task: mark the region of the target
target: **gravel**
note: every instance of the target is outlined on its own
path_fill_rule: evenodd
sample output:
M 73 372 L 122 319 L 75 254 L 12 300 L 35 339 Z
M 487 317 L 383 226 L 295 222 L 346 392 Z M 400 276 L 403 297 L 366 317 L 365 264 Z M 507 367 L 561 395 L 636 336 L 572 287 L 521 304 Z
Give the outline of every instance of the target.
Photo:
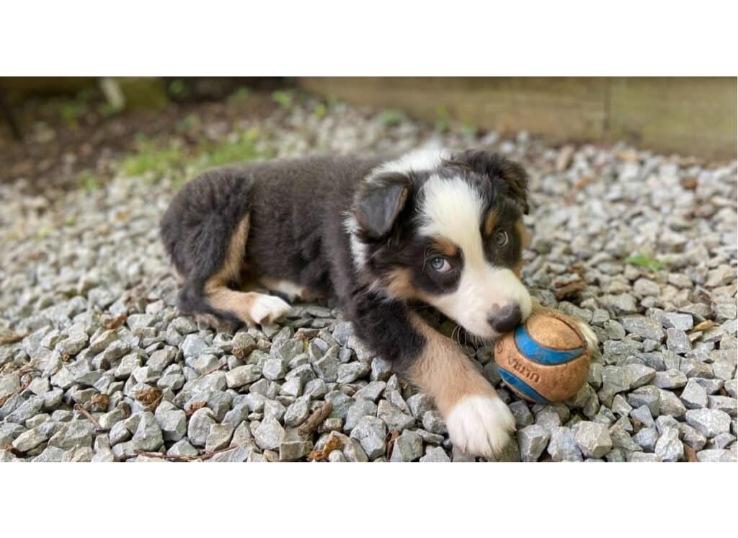
M 172 458 L 224 461 L 305 461 L 311 452 L 333 442 L 327 461 L 457 461 L 472 459 L 453 448 L 444 422 L 429 399 L 394 376 L 389 362 L 367 349 L 340 313 L 324 305 L 296 302 L 288 317 L 276 325 L 219 333 L 175 309 L 176 284 L 158 238 L 158 222 L 177 188 L 176 177 L 147 182 L 120 176 L 94 190 L 74 190 L 33 197 L 25 194 L 23 182 L 1 185 L 0 243 L 4 252 L 0 309 L 0 441 L 0 461 L 140 461 L 157 459 L 137 452 L 152 452 Z M 279 156 L 332 153 L 398 151 L 443 145 L 454 148 L 486 145 L 521 161 L 530 170 L 531 212 L 524 220 L 533 233 L 522 276 L 538 301 L 589 321 L 601 340 L 600 353 L 594 357 L 585 387 L 567 405 L 532 405 L 501 389 L 518 428 L 500 461 L 687 461 L 736 461 L 736 163 L 699 163 L 681 156 L 663 156 L 619 145 L 603 147 L 582 144 L 564 152 L 523 134 L 511 139 L 481 138 L 454 127 L 443 134 L 408 118 L 387 126 L 379 112 L 336 104 L 321 122 L 313 113 L 309 99 L 239 129 L 258 129 L 264 146 Z M 468 344 L 465 348 L 493 384 L 504 390 L 488 349 Z M 333 406 L 329 417 L 306 437 L 297 431 L 327 401 Z M 559 302 L 552 290 L 576 280 L 587 284 L 584 290 Z

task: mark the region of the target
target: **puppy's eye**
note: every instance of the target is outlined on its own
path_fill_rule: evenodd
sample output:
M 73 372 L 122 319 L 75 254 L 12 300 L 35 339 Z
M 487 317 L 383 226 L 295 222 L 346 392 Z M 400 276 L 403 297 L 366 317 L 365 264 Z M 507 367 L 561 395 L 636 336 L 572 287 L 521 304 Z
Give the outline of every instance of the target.
M 497 231 L 495 235 L 495 239 L 497 247 L 503 247 L 508 243 L 509 239 L 507 232 L 505 231 L 499 230 L 501 231 Z
M 447 259 L 441 256 L 437 256 L 430 260 L 430 265 L 433 270 L 437 272 L 444 273 L 448 272 L 452 269 L 451 265 Z

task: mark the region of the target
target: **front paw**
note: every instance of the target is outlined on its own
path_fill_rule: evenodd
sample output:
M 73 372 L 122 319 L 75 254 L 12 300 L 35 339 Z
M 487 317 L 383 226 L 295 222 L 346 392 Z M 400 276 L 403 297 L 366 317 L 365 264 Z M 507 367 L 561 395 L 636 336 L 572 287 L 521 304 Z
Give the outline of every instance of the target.
M 515 420 L 507 405 L 497 396 L 491 396 L 473 395 L 462 398 L 451 410 L 446 419 L 447 426 L 451 440 L 455 446 L 467 454 L 489 458 L 493 457 L 499 454 L 508 442 L 510 433 L 515 430 Z
M 576 318 L 569 318 L 581 333 L 585 340 L 590 356 L 595 355 L 598 351 L 599 340 L 596 334 L 590 326 L 583 320 Z

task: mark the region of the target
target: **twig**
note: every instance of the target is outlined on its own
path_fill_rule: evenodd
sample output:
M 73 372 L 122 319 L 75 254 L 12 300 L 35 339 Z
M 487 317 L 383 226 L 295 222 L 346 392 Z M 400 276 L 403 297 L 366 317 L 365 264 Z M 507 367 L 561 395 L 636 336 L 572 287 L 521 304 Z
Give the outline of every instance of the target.
M 310 436 L 323 422 L 329 416 L 333 409 L 331 402 L 325 402 L 322 406 L 315 411 L 298 429 L 298 433 L 301 437 L 306 438 Z
M 31 333 L 25 332 L 27 333 L 20 333 L 10 332 L 0 336 L 0 345 L 11 344 L 15 343 L 21 340 Z
M 213 457 L 218 454 L 236 449 L 238 446 L 232 446 L 214 451 L 207 451 L 201 454 L 195 456 L 179 455 L 169 455 L 158 452 L 152 452 L 135 449 L 135 453 L 142 456 L 176 462 L 202 461 Z
M 26 373 L 21 373 L 21 386 L 17 389 L 6 395 L 0 398 L 0 407 L 2 407 L 8 400 L 16 395 L 21 393 L 27 389 L 30 385 L 33 379 L 28 372 L 24 372 Z M 29 375 L 29 379 L 23 383 L 23 376 Z
M 555 298 L 560 301 L 564 299 L 572 298 L 578 295 L 579 292 L 585 290 L 587 286 L 586 282 L 579 280 L 565 285 L 560 287 L 554 291 Z
M 98 432 L 104 432 L 109 431 L 102 427 L 95 417 L 81 405 L 78 402 L 74 407 L 75 410 L 79 412 L 87 418 L 95 427 Z

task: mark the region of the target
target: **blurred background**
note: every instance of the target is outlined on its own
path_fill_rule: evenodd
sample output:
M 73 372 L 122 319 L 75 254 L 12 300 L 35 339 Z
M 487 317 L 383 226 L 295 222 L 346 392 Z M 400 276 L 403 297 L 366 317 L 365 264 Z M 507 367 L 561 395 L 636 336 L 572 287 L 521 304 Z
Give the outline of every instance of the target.
M 612 144 L 618 142 L 664 154 L 677 154 L 700 161 L 722 162 L 736 158 L 736 78 L 483 78 L 317 78 L 61 78 L 43 77 L 39 78 L 0 78 L 0 182 L 24 180 L 29 188 L 84 186 L 98 183 L 120 171 L 128 175 L 189 172 L 232 161 L 274 156 L 260 141 L 262 133 L 253 125 L 305 101 L 318 123 L 343 102 L 375 109 L 383 126 L 392 127 L 406 117 L 425 121 L 432 132 L 454 130 L 480 137 L 489 132 L 502 137 L 522 132 L 541 137 L 551 146 L 575 143 Z

